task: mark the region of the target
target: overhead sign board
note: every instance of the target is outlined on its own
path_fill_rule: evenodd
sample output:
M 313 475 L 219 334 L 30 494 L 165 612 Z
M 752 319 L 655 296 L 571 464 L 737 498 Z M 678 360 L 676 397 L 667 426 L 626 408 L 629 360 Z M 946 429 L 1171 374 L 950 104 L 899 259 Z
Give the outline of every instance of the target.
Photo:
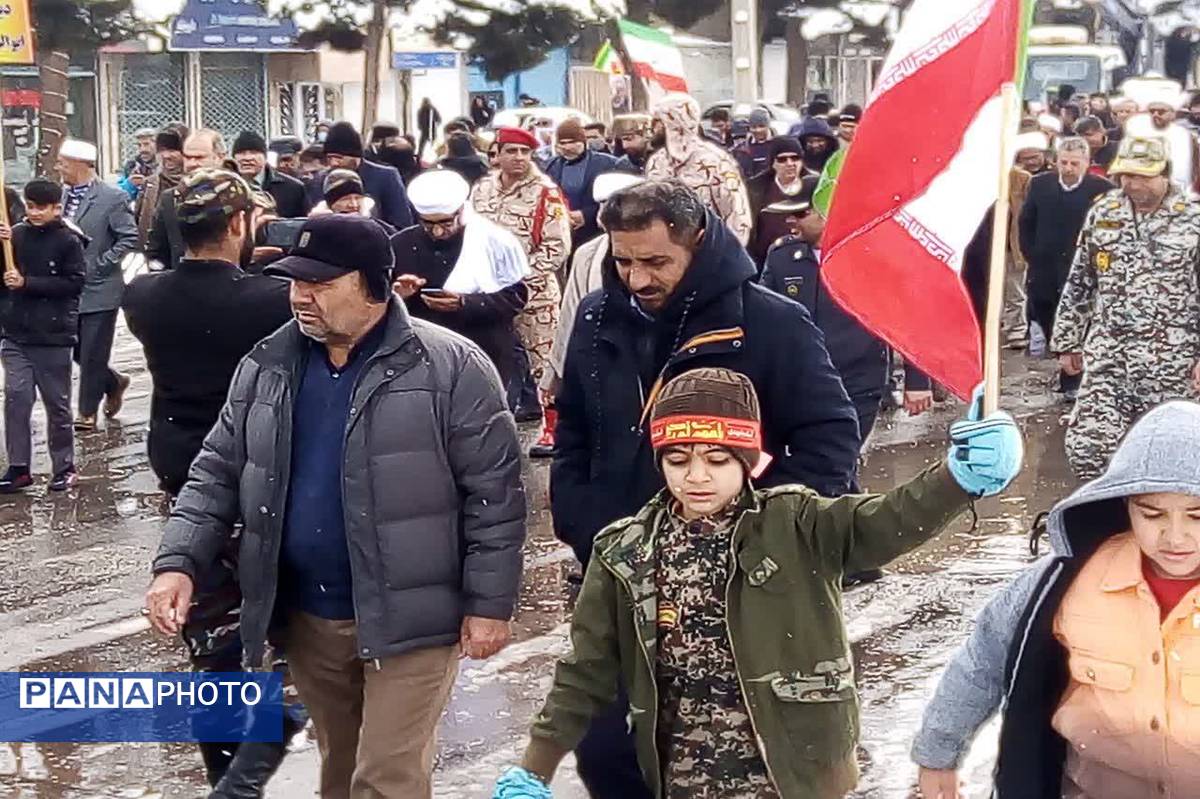
M 455 51 L 416 51 L 414 52 L 394 52 L 392 59 L 392 68 L 396 70 L 453 69 L 457 68 L 459 54 Z
M 292 18 L 269 16 L 261 0 L 187 0 L 184 9 L 171 23 L 170 49 L 176 51 L 290 51 L 303 49 L 297 45 L 298 27 Z

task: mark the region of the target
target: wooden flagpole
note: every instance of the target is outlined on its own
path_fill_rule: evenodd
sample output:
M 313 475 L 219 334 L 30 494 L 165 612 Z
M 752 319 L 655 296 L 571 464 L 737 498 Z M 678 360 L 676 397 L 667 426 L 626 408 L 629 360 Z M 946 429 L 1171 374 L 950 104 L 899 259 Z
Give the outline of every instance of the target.
M 9 3 L 5 15 L 0 21 L 0 33 L 7 42 L 14 43 L 14 47 L 6 48 L 0 55 L 0 62 L 6 65 L 15 64 L 36 64 L 31 13 L 29 0 L 17 0 Z M 11 227 L 7 197 L 7 185 L 4 166 L 4 156 L 2 138 L 0 136 L 0 195 L 0 223 Z M 0 242 L 6 262 L 3 270 L 6 275 L 19 274 L 10 238 Z
M 1019 101 L 1016 84 L 1009 82 L 1003 85 L 1001 93 L 1002 105 L 1002 134 L 1000 144 L 1001 159 L 998 184 L 998 195 L 994 210 L 988 281 L 987 304 L 984 334 L 984 386 L 983 413 L 985 417 L 999 408 L 1001 368 L 1001 320 L 1005 297 L 1006 247 L 1009 232 L 1011 171 L 1013 167 L 1016 126 Z
M 11 227 L 11 222 L 9 213 L 3 147 L 0 139 L 0 196 L 0 221 L 4 226 Z M 15 259 L 11 238 L 0 241 L 5 261 L 4 274 L 20 274 Z

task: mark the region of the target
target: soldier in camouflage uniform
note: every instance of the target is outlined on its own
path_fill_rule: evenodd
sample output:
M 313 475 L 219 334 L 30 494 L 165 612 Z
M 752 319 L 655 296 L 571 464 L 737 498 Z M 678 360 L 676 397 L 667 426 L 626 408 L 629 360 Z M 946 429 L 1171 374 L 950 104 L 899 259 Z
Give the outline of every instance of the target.
M 657 799 L 835 799 L 855 788 L 858 704 L 848 639 L 840 611 L 842 574 L 877 568 L 928 540 L 967 507 L 971 495 L 997 494 L 1019 470 L 1019 433 L 1006 413 L 953 428 L 953 465 L 938 465 L 887 495 L 850 495 L 828 500 L 799 485 L 755 491 L 750 479 L 764 463 L 758 395 L 748 377 L 727 369 L 703 368 L 682 373 L 663 387 L 651 408 L 650 439 L 667 487 L 634 517 L 615 522 L 598 535 L 572 622 L 572 652 L 558 664 L 553 688 L 534 724 L 522 765 L 501 778 L 495 797 L 549 798 L 548 786 L 561 759 L 580 742 L 593 716 L 611 705 L 619 684 L 628 690 L 630 722 L 643 781 Z M 958 469 L 962 463 L 975 463 L 989 475 L 981 484 Z
M 1066 445 L 1068 460 L 1080 480 L 1098 477 L 1129 425 L 1151 408 L 1169 399 L 1197 399 L 1196 371 L 1200 352 L 1200 284 L 1197 272 L 1200 253 L 1200 205 L 1185 198 L 1170 181 L 1170 161 L 1161 139 L 1131 137 L 1125 139 L 1109 173 L 1122 187 L 1101 196 L 1089 212 L 1058 309 L 1051 345 L 1068 374 L 1085 374 L 1068 427 Z
M 567 210 L 560 188 L 531 162 L 530 154 L 537 143 L 529 133 L 518 129 L 502 128 L 497 134 L 501 168 L 481 178 L 472 189 L 471 202 L 475 211 L 514 234 L 524 246 L 532 274 L 526 281 L 529 291 L 528 302 L 516 319 L 516 329 L 528 354 L 533 379 L 539 381 L 549 366 L 561 297 L 559 274 L 566 265 L 571 246 L 571 229 Z

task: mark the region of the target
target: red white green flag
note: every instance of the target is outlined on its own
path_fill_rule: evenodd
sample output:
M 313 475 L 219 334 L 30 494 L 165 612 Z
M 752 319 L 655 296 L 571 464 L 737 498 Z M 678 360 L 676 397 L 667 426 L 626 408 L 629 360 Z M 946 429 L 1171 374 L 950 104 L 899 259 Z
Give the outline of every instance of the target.
M 960 276 L 964 252 L 997 195 L 1003 136 L 1015 134 L 1016 116 L 1011 117 L 1012 131 L 1004 131 L 1002 85 L 1020 81 L 1024 70 L 1024 42 L 1031 12 L 1028 0 L 916 0 L 904 19 L 837 180 L 837 191 L 823 239 L 822 276 L 833 298 L 935 380 L 965 399 L 982 379 L 982 351 L 978 323 Z
M 664 92 L 688 92 L 688 87 L 684 73 L 682 55 L 669 34 L 651 27 L 621 19 L 618 23 L 625 44 L 633 64 L 633 74 L 661 87 Z M 625 74 L 617 52 L 610 42 L 606 41 L 597 55 L 594 65 L 597 69 L 614 74 Z

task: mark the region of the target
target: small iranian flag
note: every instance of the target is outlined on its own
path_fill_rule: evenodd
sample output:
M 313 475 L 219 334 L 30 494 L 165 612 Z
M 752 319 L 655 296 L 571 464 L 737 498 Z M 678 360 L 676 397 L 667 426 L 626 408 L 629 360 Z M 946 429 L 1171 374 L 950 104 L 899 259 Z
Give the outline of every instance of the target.
M 997 200 L 1004 136 L 1015 134 L 1017 115 L 1010 115 L 1011 130 L 1006 130 L 1002 86 L 1020 81 L 1024 70 L 1024 40 L 1031 14 L 1029 0 L 915 0 L 897 36 L 837 180 L 837 191 L 823 239 L 825 258 L 821 272 L 829 291 L 839 303 L 931 377 L 961 397 L 968 397 L 982 377 L 979 326 L 960 276 L 964 252 L 989 208 Z
M 687 92 L 688 88 L 684 74 L 682 56 L 669 34 L 650 27 L 622 19 L 617 22 L 633 64 L 633 74 L 657 84 L 666 92 Z M 597 55 L 594 64 L 596 69 L 618 75 L 626 74 L 618 54 L 611 42 L 606 41 Z

